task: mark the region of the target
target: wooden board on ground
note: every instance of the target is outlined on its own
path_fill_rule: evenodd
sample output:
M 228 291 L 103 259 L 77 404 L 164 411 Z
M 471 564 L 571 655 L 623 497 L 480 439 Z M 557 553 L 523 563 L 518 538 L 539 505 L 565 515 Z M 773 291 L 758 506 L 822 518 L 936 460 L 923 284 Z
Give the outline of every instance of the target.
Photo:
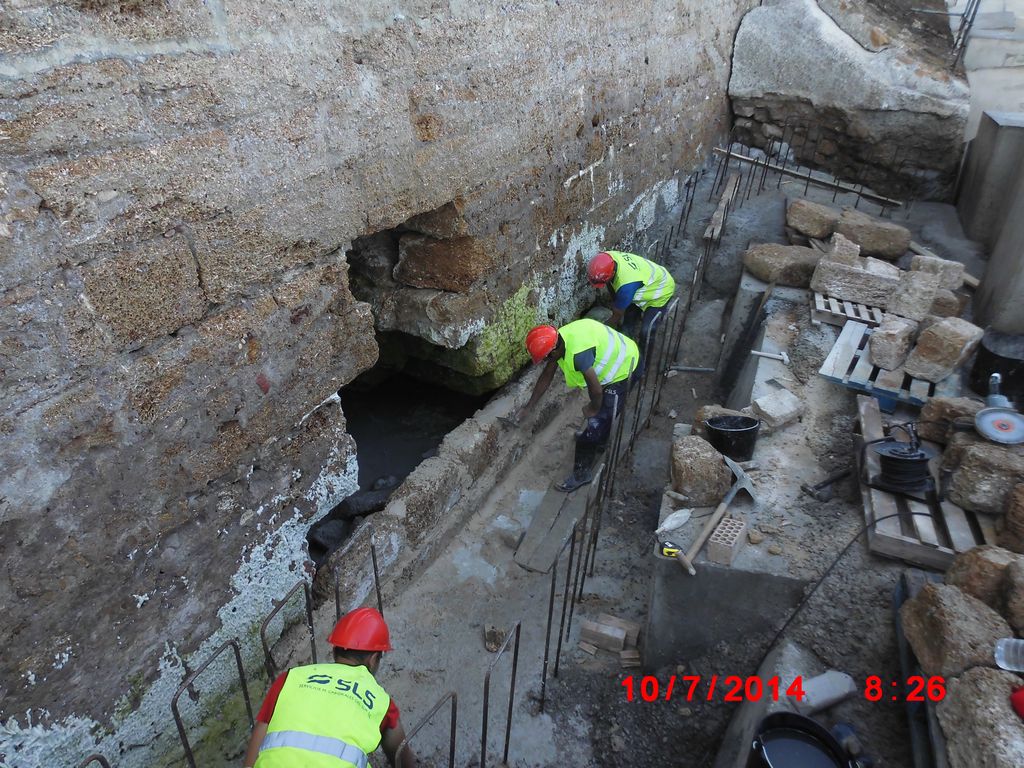
M 868 340 L 872 330 L 866 324 L 850 320 L 843 328 L 835 344 L 819 370 L 819 374 L 825 378 L 859 392 L 867 393 L 879 399 L 883 411 L 891 412 L 898 401 L 919 407 L 933 397 L 954 397 L 960 394 L 960 379 L 957 373 L 937 384 L 912 377 L 900 370 L 888 371 L 871 364 L 868 348 Z
M 590 485 L 568 494 L 552 489 L 548 490 L 514 556 L 515 562 L 528 570 L 544 573 L 548 573 L 556 561 L 576 522 L 582 520 L 587 506 L 588 495 L 586 490 Z
M 741 180 L 741 175 L 733 172 L 726 180 L 720 200 L 703 235 L 704 240 L 718 241 L 721 236 L 727 210 L 735 197 Z
M 818 292 L 812 292 L 811 309 L 811 319 L 841 327 L 845 326 L 848 321 L 860 322 L 872 327 L 878 325 L 882 322 L 884 313 L 880 308 L 827 296 Z
M 945 571 L 957 554 L 978 545 L 995 543 L 994 526 L 987 516 L 965 511 L 948 500 L 940 502 L 935 498 L 926 502 L 871 487 L 863 480 L 879 474 L 879 457 L 869 446 L 862 456 L 858 445 L 857 459 L 869 551 L 924 567 Z M 857 404 L 862 444 L 884 437 L 881 416 L 877 401 L 865 395 L 857 395 Z M 939 459 L 935 458 L 928 464 L 934 483 L 939 487 Z M 923 442 L 925 446 L 939 451 L 933 443 Z

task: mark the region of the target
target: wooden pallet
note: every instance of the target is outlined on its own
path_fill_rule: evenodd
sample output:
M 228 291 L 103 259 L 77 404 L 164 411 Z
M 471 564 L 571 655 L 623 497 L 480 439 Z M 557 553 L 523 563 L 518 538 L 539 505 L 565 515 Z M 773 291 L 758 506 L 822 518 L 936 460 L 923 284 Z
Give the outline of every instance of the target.
M 861 452 L 858 445 L 857 460 L 869 550 L 878 554 L 902 560 L 909 563 L 942 571 L 948 568 L 956 554 L 982 544 L 996 544 L 996 535 L 993 517 L 967 511 L 947 500 L 924 502 L 870 487 L 864 481 L 864 476 L 871 477 L 879 472 L 879 456 L 869 448 L 864 453 L 864 467 L 860 466 Z M 884 436 L 878 403 L 871 397 L 858 395 L 857 402 L 862 444 Z M 934 482 L 939 488 L 939 449 L 934 443 L 922 443 L 936 450 L 936 457 L 929 465 Z
M 925 380 L 912 378 L 902 370 L 888 371 L 872 364 L 868 353 L 868 341 L 871 331 L 864 323 L 850 321 L 843 328 L 836 342 L 819 371 L 824 378 L 857 391 L 869 394 L 878 399 L 881 409 L 890 414 L 899 402 L 920 406 L 933 397 L 957 397 L 960 392 L 960 379 L 957 373 L 936 384 Z
M 860 322 L 871 327 L 881 324 L 884 312 L 879 308 L 830 297 L 814 291 L 811 307 L 811 316 L 813 320 L 841 327 L 845 326 L 848 321 Z

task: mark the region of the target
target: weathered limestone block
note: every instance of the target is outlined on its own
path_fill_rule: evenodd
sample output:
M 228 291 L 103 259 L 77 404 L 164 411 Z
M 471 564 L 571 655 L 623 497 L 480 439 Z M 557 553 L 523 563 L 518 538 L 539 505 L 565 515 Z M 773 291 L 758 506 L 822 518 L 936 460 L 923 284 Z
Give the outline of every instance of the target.
M 1016 484 L 1008 496 L 1003 521 L 1003 526 L 998 535 L 998 543 L 1005 548 L 1018 553 L 1024 553 L 1024 482 Z
M 958 316 L 962 310 L 962 302 L 959 296 L 948 289 L 940 288 L 935 292 L 935 296 L 927 314 L 939 317 L 953 317 Z
M 997 546 L 982 545 L 957 555 L 946 574 L 945 583 L 960 588 L 963 592 L 980 600 L 993 609 L 1001 613 L 1003 609 L 1003 583 L 1008 567 L 1015 562 L 1024 563 L 1024 557 Z
M 958 290 L 963 284 L 965 267 L 962 263 L 944 259 L 934 256 L 915 254 L 912 259 L 910 269 L 914 271 L 921 271 L 940 275 L 940 288 L 952 291 Z
M 947 696 L 938 704 L 937 714 L 946 739 L 947 753 L 952 768 L 1018 768 L 1024 764 L 1024 728 L 1019 717 L 1009 703 L 1010 694 L 1023 683 L 1020 677 L 1008 671 L 979 667 L 968 671 L 959 678 L 947 681 Z
M 942 456 L 942 468 L 951 470 L 956 468 L 963 461 L 966 451 L 971 447 L 981 445 L 993 445 L 990 441 L 986 440 L 975 431 L 954 431 L 948 434 L 948 441 L 947 446 Z M 1004 445 L 1003 449 L 1012 455 L 1024 457 L 1024 444 Z
M 820 260 L 812 278 L 810 286 L 813 290 L 834 297 L 878 307 L 886 307 L 891 293 L 899 286 L 901 270 L 891 264 L 871 258 L 851 257 L 846 238 L 837 233 L 833 238 L 834 250 Z
M 488 272 L 493 265 L 492 256 L 481 240 L 469 237 L 442 240 L 420 235 L 403 235 L 399 244 L 399 261 L 394 271 L 394 280 L 418 288 L 433 288 L 446 291 L 465 292 L 478 279 Z
M 852 266 L 857 266 L 861 264 L 860 258 L 861 254 L 860 246 L 840 234 L 833 234 L 829 241 L 829 257 L 833 260 Z
M 199 281 L 197 265 L 185 237 L 176 236 L 171 238 L 156 238 L 135 249 L 92 264 L 83 270 L 84 294 L 83 302 L 110 331 L 123 348 L 134 348 L 200 320 L 208 303 Z
M 358 239 L 353 243 L 353 248 L 345 255 L 352 268 L 354 278 L 358 275 L 366 278 L 375 286 L 384 286 L 393 282 L 393 275 L 398 253 L 397 246 L 392 235 L 386 231 Z
M 895 370 L 903 364 L 912 345 L 917 328 L 917 323 L 894 315 L 887 315 L 879 326 L 873 330 L 868 340 L 870 359 L 873 364 L 887 370 Z
M 459 199 L 432 211 L 412 217 L 404 224 L 408 228 L 425 235 L 439 239 L 451 239 L 463 237 L 469 234 L 468 223 L 462 214 L 465 204 L 464 200 Z
M 919 334 L 918 339 L 905 364 L 906 371 L 912 376 L 934 382 L 939 382 L 947 377 L 973 352 L 983 335 L 982 329 L 960 318 L 944 318 L 925 329 Z
M 1010 627 L 1000 615 L 981 601 L 950 585 L 929 583 L 913 598 L 906 601 L 900 610 L 904 633 L 926 675 L 955 676 L 974 666 L 994 666 L 993 648 L 998 639 L 1011 636 Z
M 840 216 L 839 210 L 804 199 L 796 199 L 789 203 L 786 213 L 786 223 L 790 226 L 808 237 L 824 240 L 831 235 Z
M 822 255 L 819 251 L 807 247 L 772 244 L 759 244 L 751 246 L 744 254 L 743 262 L 748 271 L 760 280 L 778 285 L 804 288 L 808 287 L 816 266 Z
M 1024 556 L 1007 565 L 1001 587 L 1001 597 L 1002 613 L 1010 625 L 1019 636 L 1024 634 Z
M 690 435 L 675 439 L 672 448 L 672 483 L 675 491 L 688 497 L 693 506 L 717 505 L 729 490 L 732 483 L 732 474 L 722 459 L 721 454 L 702 438 Z
M 918 321 L 929 315 L 938 289 L 939 279 L 938 275 L 923 272 L 902 272 L 899 284 L 890 296 L 886 309 L 890 313 Z
M 929 399 L 922 408 L 919 421 L 918 433 L 922 439 L 946 444 L 949 438 L 949 432 L 952 422 L 959 417 L 972 417 L 985 405 L 979 401 L 964 397 L 950 398 L 937 397 Z
M 797 420 L 803 415 L 805 408 L 803 401 L 789 390 L 782 389 L 754 400 L 751 407 L 754 413 L 774 429 L 780 428 Z
M 985 442 L 980 442 L 969 446 L 963 452 L 958 466 L 954 469 L 949 486 L 949 498 L 963 508 L 979 512 L 1002 513 L 1014 488 L 1024 477 L 1024 457 L 1015 453 L 1003 446 Z
M 876 219 L 858 210 L 847 208 L 842 213 L 834 230 L 861 246 L 861 253 L 867 256 L 875 256 L 891 261 L 901 256 L 908 250 L 911 238 L 909 230 L 899 225 Z

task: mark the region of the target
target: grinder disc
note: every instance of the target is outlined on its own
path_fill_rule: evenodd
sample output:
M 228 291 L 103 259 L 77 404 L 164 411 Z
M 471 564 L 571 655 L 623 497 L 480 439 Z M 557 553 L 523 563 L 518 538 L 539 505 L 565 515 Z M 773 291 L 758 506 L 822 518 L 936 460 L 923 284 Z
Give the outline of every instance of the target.
M 977 414 L 975 421 L 975 427 L 982 436 L 995 442 L 1006 444 L 1018 444 L 1024 442 L 1024 416 L 1009 409 L 994 408 L 990 409 L 984 409 Z

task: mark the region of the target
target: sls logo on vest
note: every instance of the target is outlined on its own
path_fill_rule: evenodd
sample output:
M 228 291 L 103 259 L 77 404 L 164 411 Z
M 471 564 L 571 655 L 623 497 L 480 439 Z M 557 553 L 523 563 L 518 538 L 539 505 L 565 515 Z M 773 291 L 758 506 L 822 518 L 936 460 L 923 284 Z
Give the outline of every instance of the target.
M 349 693 L 353 695 L 369 710 L 373 710 L 376 697 L 374 692 L 369 690 L 360 690 L 359 682 L 345 680 L 341 678 L 335 679 L 329 675 L 323 674 L 314 674 L 307 677 L 307 684 L 314 684 L 322 686 L 329 686 L 333 681 L 335 690 L 344 693 Z

